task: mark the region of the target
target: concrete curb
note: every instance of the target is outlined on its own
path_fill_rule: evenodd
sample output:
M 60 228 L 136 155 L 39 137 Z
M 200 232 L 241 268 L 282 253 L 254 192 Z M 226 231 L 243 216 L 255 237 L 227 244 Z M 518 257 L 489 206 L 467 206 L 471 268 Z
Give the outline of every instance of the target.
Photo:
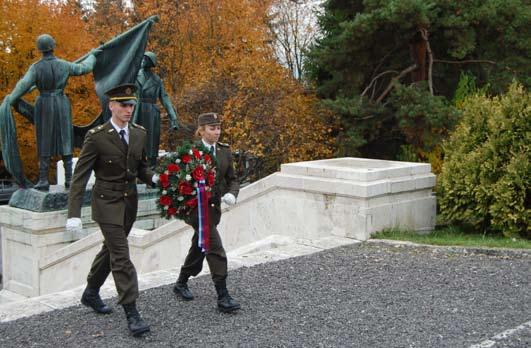
M 402 241 L 383 239 L 370 239 L 364 242 L 366 243 L 383 244 L 399 247 L 405 247 L 429 249 L 436 251 L 447 252 L 451 252 L 460 254 L 481 255 L 497 257 L 526 258 L 531 258 L 531 249 L 522 249 L 500 248 L 478 247 L 454 246 L 446 246 L 423 244 L 407 241 Z

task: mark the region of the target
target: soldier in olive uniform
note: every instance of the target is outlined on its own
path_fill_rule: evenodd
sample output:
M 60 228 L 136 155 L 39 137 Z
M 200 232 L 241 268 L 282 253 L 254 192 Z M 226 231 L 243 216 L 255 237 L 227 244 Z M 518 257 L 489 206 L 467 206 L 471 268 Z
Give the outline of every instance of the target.
M 102 51 L 98 49 L 93 50 L 82 63 L 78 64 L 59 59 L 54 56 L 55 41 L 49 34 L 43 34 L 37 38 L 37 47 L 42 53 L 42 59 L 31 65 L 24 77 L 19 81 L 9 97 L 10 104 L 14 105 L 18 99 L 29 92 L 35 84 L 40 93 L 36 101 L 34 115 L 38 155 L 39 159 L 39 181 L 33 188 L 43 190 L 49 190 L 48 173 L 51 156 L 62 155 L 65 173 L 65 186 L 69 188 L 72 172 L 73 132 L 71 105 L 68 97 L 64 95 L 64 90 L 70 76 L 84 75 L 92 71 L 96 61 L 95 54 Z
M 190 276 L 196 276 L 202 269 L 204 259 L 206 258 L 218 296 L 218 309 L 223 312 L 230 312 L 240 309 L 240 305 L 230 296 L 226 287 L 227 269 L 227 259 L 217 227 L 221 217 L 221 200 L 229 205 L 235 204 L 239 189 L 239 184 L 233 168 L 232 153 L 228 145 L 218 142 L 221 131 L 221 121 L 219 115 L 212 113 L 205 113 L 198 116 L 198 128 L 195 134 L 200 137 L 202 142 L 210 151 L 217 161 L 217 171 L 216 182 L 212 190 L 212 196 L 209 201 L 209 208 L 208 215 L 210 227 L 210 249 L 204 254 L 198 244 L 198 218 L 197 207 L 186 221 L 195 229 L 190 249 L 182 267 L 173 291 L 184 300 L 193 300 L 193 295 L 186 284 Z
M 146 52 L 142 64 L 142 69 L 139 71 L 136 82 L 138 89 L 139 103 L 135 110 L 133 122 L 137 123 L 145 128 L 147 132 L 147 136 L 145 149 L 149 165 L 153 168 L 156 164 L 159 149 L 160 137 L 160 124 L 161 120 L 159 107 L 157 105 L 157 100 L 160 100 L 167 112 L 170 122 L 170 127 L 177 131 L 177 118 L 175 110 L 165 90 L 163 82 L 159 76 L 151 70 L 157 65 L 156 55 L 152 52 Z
M 81 208 L 84 192 L 92 170 L 95 172 L 96 181 L 92 190 L 92 219 L 98 223 L 104 237 L 103 247 L 95 258 L 87 279 L 87 286 L 81 298 L 82 303 L 100 313 L 106 314 L 111 312 L 110 308 L 104 304 L 99 295 L 99 290 L 111 271 L 117 288 L 120 305 L 124 307 L 130 332 L 137 336 L 149 331 L 149 327 L 143 320 L 137 310 L 135 303 L 138 296 L 138 286 L 136 270 L 130 259 L 127 237 L 136 218 L 138 202 L 136 183 L 137 177 L 151 185 L 158 178 L 148 167 L 144 150 L 146 132 L 142 127 L 130 122 L 136 102 L 135 92 L 136 86 L 132 84 L 124 84 L 116 87 L 106 92 L 112 116 L 108 122 L 91 130 L 87 133 L 81 153 L 75 169 L 69 196 L 67 230 L 81 230 L 82 226 L 80 218 Z

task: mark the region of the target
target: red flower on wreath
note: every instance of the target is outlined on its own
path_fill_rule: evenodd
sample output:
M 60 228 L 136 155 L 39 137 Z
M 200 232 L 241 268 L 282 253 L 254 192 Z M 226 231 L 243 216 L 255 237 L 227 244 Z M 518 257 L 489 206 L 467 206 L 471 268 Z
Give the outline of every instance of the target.
M 212 187 L 215 183 L 215 172 L 213 171 L 209 171 L 207 177 L 208 185 Z
M 204 157 L 204 159 L 206 163 L 210 163 L 211 161 L 211 156 L 209 154 L 205 154 Z
M 181 160 L 184 164 L 188 164 L 192 159 L 190 155 L 186 154 L 184 154 L 181 159 Z
M 191 195 L 193 190 L 193 188 L 191 184 L 189 182 L 181 181 L 178 186 L 179 192 L 182 195 Z
M 170 185 L 169 180 L 169 176 L 166 174 L 160 174 L 159 176 L 159 180 L 163 188 L 167 188 Z
M 200 159 L 201 157 L 200 151 L 196 150 L 198 149 L 193 148 L 192 150 L 193 156 L 194 154 L 195 159 Z
M 193 179 L 197 181 L 205 180 L 205 172 L 202 166 L 200 165 L 193 170 L 192 175 Z
M 176 214 L 177 213 L 177 209 L 173 207 L 169 207 L 167 211 L 168 215 L 172 216 Z
M 196 207 L 198 203 L 197 198 L 192 198 L 185 202 L 186 206 L 191 207 Z
M 172 199 L 168 196 L 163 196 L 165 195 L 161 196 L 159 201 L 161 205 L 166 206 L 170 206 L 172 203 Z
M 167 170 L 171 173 L 176 173 L 180 171 L 180 167 L 176 164 L 172 163 L 167 166 Z

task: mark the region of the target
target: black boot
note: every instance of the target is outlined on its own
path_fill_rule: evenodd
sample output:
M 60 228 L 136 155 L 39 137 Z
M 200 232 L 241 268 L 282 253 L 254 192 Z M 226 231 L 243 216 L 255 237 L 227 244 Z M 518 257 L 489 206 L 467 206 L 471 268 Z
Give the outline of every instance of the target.
M 149 325 L 145 323 L 137 309 L 134 302 L 130 304 L 124 304 L 123 306 L 127 319 L 128 324 L 128 328 L 133 335 L 133 336 L 138 337 L 145 333 L 150 331 Z
M 68 155 L 70 156 L 63 156 L 63 164 L 65 172 L 65 180 L 64 184 L 65 188 L 69 188 L 71 183 L 72 175 L 72 155 Z
M 235 301 L 229 294 L 224 281 L 215 285 L 218 296 L 217 304 L 219 310 L 225 313 L 229 313 L 241 309 L 240 304 Z
M 39 190 L 44 191 L 48 191 L 49 189 L 48 173 L 50 161 L 50 157 L 39 157 L 39 179 L 37 183 L 33 188 Z
M 81 302 L 84 306 L 90 307 L 96 312 L 102 314 L 108 314 L 112 312 L 111 308 L 104 304 L 99 294 L 99 289 L 94 289 L 87 287 L 84 291 L 82 295 Z
M 187 285 L 188 278 L 182 277 L 180 276 L 175 285 L 174 284 L 173 292 L 184 300 L 186 301 L 190 301 L 194 299 L 193 295 L 189 289 Z

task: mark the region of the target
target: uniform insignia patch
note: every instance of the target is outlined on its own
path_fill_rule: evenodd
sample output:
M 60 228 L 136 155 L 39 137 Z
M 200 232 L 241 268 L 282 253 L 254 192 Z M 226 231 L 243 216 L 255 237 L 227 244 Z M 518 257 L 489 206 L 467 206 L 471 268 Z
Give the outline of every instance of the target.
M 104 127 L 104 125 L 99 125 L 101 126 L 98 126 L 90 130 L 89 129 L 89 133 L 93 134 L 98 132 L 102 130 Z
M 144 130 L 146 129 L 142 126 L 138 124 L 131 122 L 131 125 L 136 128 L 138 128 Z

